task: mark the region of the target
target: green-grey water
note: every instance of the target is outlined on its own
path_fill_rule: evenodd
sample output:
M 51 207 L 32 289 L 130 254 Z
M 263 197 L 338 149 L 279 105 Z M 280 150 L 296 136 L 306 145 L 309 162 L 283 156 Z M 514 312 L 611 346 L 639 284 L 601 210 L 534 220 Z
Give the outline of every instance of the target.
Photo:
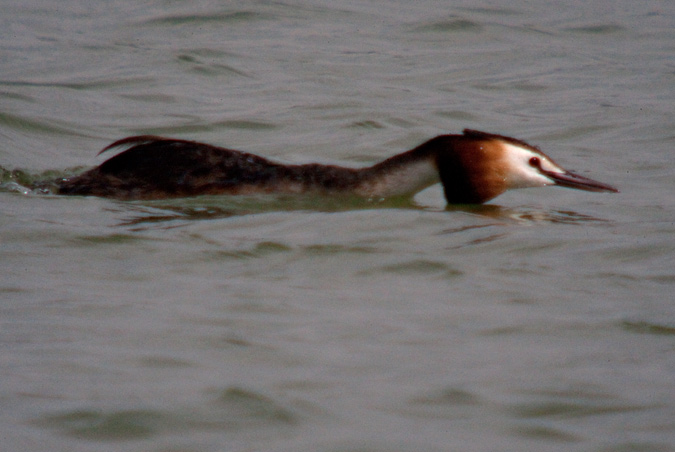
M 675 6 L 668 1 L 558 2 L 323 1 L 67 1 L 48 3 L 30 0 L 0 4 L 0 437 L 3 451 L 524 451 L 663 452 L 675 449 L 675 134 Z M 429 188 L 407 203 L 282 197 L 211 197 L 155 202 L 130 202 L 46 195 L 24 189 L 36 180 L 63 177 L 103 161 L 95 153 L 113 140 L 132 134 L 162 134 L 241 149 L 286 162 L 316 161 L 356 166 L 370 164 L 442 133 L 456 133 L 465 127 L 516 136 L 538 145 L 561 165 L 620 188 L 618 195 L 549 188 L 512 191 L 483 206 L 445 207 L 440 187 Z

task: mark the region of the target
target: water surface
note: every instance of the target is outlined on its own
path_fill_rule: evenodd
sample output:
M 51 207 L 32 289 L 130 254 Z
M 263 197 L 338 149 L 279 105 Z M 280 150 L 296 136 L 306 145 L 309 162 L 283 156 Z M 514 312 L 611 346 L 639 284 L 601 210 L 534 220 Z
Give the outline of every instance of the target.
M 51 4 L 31 0 L 0 5 L 0 395 L 2 450 L 58 451 L 450 451 L 671 451 L 675 445 L 675 239 L 674 164 L 675 8 L 668 2 L 485 2 L 390 1 L 100 2 L 69 0 Z M 484 206 L 445 208 L 440 187 L 430 188 L 407 203 L 213 197 L 146 203 L 39 195 L 21 189 L 32 180 L 66 175 L 101 162 L 94 154 L 113 140 L 132 134 L 163 134 L 237 148 L 288 162 L 316 161 L 357 166 L 375 162 L 441 133 L 455 133 L 466 127 L 515 136 L 538 145 L 564 166 L 619 187 L 620 194 L 599 194 L 552 188 L 513 191 Z

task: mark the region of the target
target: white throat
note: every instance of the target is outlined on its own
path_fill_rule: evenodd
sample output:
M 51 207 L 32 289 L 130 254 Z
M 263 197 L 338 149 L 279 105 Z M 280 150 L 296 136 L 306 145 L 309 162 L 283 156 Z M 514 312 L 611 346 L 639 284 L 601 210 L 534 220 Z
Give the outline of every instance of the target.
M 359 196 L 374 198 L 403 196 L 416 193 L 435 184 L 440 183 L 440 179 L 437 167 L 432 158 L 427 158 L 396 167 L 375 175 L 371 178 L 367 178 L 357 187 L 356 192 Z

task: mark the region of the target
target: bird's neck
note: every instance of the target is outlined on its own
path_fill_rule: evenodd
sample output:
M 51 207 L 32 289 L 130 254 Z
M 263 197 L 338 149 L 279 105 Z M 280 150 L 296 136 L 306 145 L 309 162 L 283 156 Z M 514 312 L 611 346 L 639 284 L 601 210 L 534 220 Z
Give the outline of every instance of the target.
M 440 182 L 438 169 L 433 155 L 418 153 L 413 150 L 392 157 L 373 166 L 360 170 L 361 176 L 360 181 L 355 191 L 358 195 L 373 198 L 395 197 L 411 195 Z

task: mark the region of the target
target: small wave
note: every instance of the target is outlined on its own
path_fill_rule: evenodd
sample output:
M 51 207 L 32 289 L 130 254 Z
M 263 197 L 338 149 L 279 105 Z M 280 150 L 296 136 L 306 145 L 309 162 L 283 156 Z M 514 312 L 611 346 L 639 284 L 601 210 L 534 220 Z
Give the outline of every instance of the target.
M 68 177 L 82 170 L 81 166 L 70 170 L 60 171 L 50 170 L 40 173 L 32 173 L 19 169 L 10 170 L 0 166 L 0 192 L 5 192 L 20 193 L 26 195 L 37 195 L 54 194 L 57 190 L 57 180 Z
M 435 33 L 473 32 L 481 31 L 483 27 L 479 23 L 466 19 L 454 17 L 456 18 L 450 18 L 446 20 L 437 21 L 420 25 L 414 29 L 415 32 L 426 33 L 426 32 Z
M 273 18 L 273 16 L 261 13 L 248 11 L 236 11 L 234 12 L 225 12 L 213 14 L 180 14 L 170 15 L 149 19 L 144 23 L 152 25 L 168 25 L 172 26 L 188 24 L 191 25 L 215 22 L 224 23 L 245 23 L 260 20 L 268 20 Z
M 621 32 L 625 30 L 625 28 L 621 26 L 614 24 L 600 24 L 596 25 L 585 26 L 575 27 L 570 27 L 565 29 L 565 31 L 573 33 L 590 34 L 612 34 Z

